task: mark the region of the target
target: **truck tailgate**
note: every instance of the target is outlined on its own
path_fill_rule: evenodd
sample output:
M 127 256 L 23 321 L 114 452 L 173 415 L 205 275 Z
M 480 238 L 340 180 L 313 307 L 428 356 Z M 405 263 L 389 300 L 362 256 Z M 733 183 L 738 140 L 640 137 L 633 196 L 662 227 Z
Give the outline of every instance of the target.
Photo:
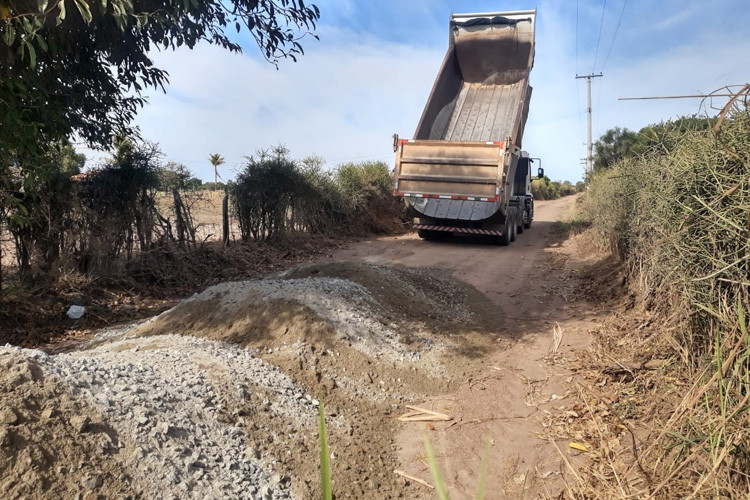
M 403 140 L 399 144 L 396 157 L 396 185 L 394 193 L 397 196 L 456 199 L 475 199 L 481 201 L 497 201 L 505 157 L 504 142 L 409 141 Z

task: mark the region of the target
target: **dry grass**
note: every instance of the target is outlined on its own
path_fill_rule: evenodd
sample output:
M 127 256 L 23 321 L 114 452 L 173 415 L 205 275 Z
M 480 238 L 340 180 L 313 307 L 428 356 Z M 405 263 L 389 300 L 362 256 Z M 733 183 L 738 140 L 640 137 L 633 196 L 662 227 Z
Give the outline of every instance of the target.
M 85 275 L 77 272 L 61 272 L 37 286 L 7 288 L 0 302 L 0 344 L 9 343 L 26 347 L 36 347 L 68 341 L 83 336 L 94 329 L 153 316 L 174 305 L 175 301 L 217 282 L 235 279 L 257 278 L 267 273 L 286 268 L 291 264 L 316 258 L 323 252 L 342 245 L 347 240 L 305 235 L 293 235 L 270 243 L 254 243 L 238 244 L 222 247 L 220 242 L 206 243 L 195 249 L 184 250 L 176 247 L 166 247 L 137 254 L 133 260 L 102 273 Z M 74 322 L 65 316 L 65 312 L 71 304 L 84 305 L 87 311 L 82 319 Z
M 592 463 L 587 478 L 569 477 L 569 495 L 582 498 L 746 498 L 750 489 L 750 339 L 747 316 L 750 306 L 750 114 L 745 103 L 749 87 L 723 110 L 712 131 L 682 131 L 665 129 L 660 141 L 644 157 L 626 160 L 592 179 L 588 201 L 593 230 L 625 264 L 632 296 L 623 314 L 598 331 L 596 344 L 578 368 L 585 380 L 580 389 L 579 407 L 563 422 L 557 422 L 561 433 L 578 437 L 590 445 Z

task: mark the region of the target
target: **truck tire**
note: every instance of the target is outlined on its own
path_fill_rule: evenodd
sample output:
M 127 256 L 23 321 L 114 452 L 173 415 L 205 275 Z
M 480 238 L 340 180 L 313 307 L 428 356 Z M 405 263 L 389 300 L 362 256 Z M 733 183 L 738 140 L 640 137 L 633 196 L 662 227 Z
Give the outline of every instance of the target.
M 434 232 L 429 230 L 423 229 L 418 229 L 417 232 L 418 236 L 422 239 L 430 240 L 434 238 Z
M 521 234 L 524 232 L 525 226 L 525 222 L 527 214 L 525 210 L 522 214 L 520 223 L 517 223 L 516 227 L 517 229 L 517 234 Z
M 502 236 L 497 236 L 495 241 L 497 245 L 502 246 L 508 246 L 512 240 L 514 222 L 510 216 L 506 216 L 506 221 L 504 225 L 503 232 Z
M 530 214 L 527 214 L 527 216 L 524 221 L 523 226 L 526 229 L 530 228 L 532 224 L 532 219 Z
M 510 241 L 512 242 L 516 240 L 517 234 L 517 229 L 518 227 L 516 221 L 516 217 L 515 215 L 512 219 Z

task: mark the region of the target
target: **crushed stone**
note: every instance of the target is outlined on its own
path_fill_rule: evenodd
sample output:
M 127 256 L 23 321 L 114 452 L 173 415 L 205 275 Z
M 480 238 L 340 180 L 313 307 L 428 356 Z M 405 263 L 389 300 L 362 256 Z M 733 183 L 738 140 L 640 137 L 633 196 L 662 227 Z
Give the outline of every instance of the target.
M 288 482 L 273 482 L 270 470 L 278 460 L 268 453 L 253 449 L 241 425 L 224 421 L 226 406 L 254 405 L 273 415 L 282 416 L 301 428 L 313 427 L 317 406 L 294 382 L 275 367 L 255 357 L 250 350 L 219 342 L 198 338 L 173 335 L 114 341 L 88 350 L 49 356 L 41 352 L 5 347 L 16 355 L 30 360 L 46 375 L 66 384 L 67 390 L 119 436 L 127 436 L 129 442 L 113 441 L 108 446 L 117 452 L 117 460 L 130 475 L 139 479 L 141 494 L 166 498 L 290 498 Z M 92 418 L 80 415 L 68 415 L 73 434 L 79 434 L 92 425 Z M 270 428 L 268 439 L 280 439 Z

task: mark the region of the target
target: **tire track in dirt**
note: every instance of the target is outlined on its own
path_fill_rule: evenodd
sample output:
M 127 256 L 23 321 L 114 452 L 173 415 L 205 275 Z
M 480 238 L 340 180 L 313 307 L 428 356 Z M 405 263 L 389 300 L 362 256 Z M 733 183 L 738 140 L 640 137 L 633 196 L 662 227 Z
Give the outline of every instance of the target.
M 538 203 L 534 224 L 509 247 L 497 248 L 479 238 L 456 238 L 446 241 L 421 241 L 414 235 L 368 241 L 336 254 L 333 259 L 437 268 L 474 286 L 505 313 L 501 331 L 505 340 L 476 360 L 455 360 L 464 363 L 465 377 L 455 383 L 455 390 L 443 395 L 427 394 L 419 405 L 454 417 L 450 422 L 404 423 L 393 440 L 397 443 L 400 469 L 432 483 L 423 443 L 424 436 L 430 439 L 452 498 L 472 498 L 477 489 L 484 453 L 489 452 L 489 475 L 485 490 L 486 498 L 536 498 L 538 494 L 551 493 L 561 489 L 561 455 L 549 440 L 551 422 L 567 411 L 573 376 L 568 360 L 588 342 L 588 332 L 602 317 L 591 304 L 576 295 L 579 285 L 578 270 L 586 266 L 559 222 L 572 207 L 575 197 Z M 433 498 L 434 494 L 423 486 L 412 485 L 407 496 L 411 498 Z M 553 350 L 555 329 L 563 335 L 557 351 Z M 568 442 L 558 441 L 560 450 L 567 450 Z M 574 463 L 579 458 L 567 457 Z
M 575 250 L 555 224 L 574 199 L 538 203 L 536 222 L 510 247 L 498 247 L 475 237 L 428 243 L 412 235 L 360 242 L 317 262 L 262 279 L 223 283 L 209 288 L 145 323 L 100 334 L 71 354 L 43 357 L 48 372 L 82 405 L 89 404 L 103 426 L 116 428 L 124 447 L 111 453 L 118 462 L 137 455 L 139 467 L 127 465 L 125 473 L 144 479 L 135 492 L 162 491 L 199 496 L 212 489 L 273 498 L 313 498 L 319 496 L 318 447 L 315 420 L 318 394 L 325 398 L 336 498 L 430 498 L 429 489 L 392 473 L 397 467 L 430 481 L 422 446 L 422 435 L 430 436 L 455 499 L 473 492 L 487 440 L 492 440 L 487 498 L 518 498 L 554 486 L 559 459 L 553 446 L 540 437 L 553 417 L 564 411 L 567 381 L 566 357 L 586 341 L 585 331 L 596 316 L 587 303 L 576 299 Z M 445 423 L 400 423 L 396 419 L 411 403 L 450 414 L 455 419 Z M 549 354 L 552 327 L 559 323 L 564 335 L 559 351 Z M 79 483 L 69 488 L 96 495 L 103 486 Z M 51 473 L 47 482 L 52 489 L 66 480 Z M 94 369 L 95 379 L 84 380 L 83 366 Z M 105 488 L 121 488 L 118 478 L 104 481 Z M 4 453 L 12 453 L 18 443 L 6 439 Z M 148 477 L 137 470 L 144 463 L 153 469 Z M 22 358 L 36 356 L 31 350 L 16 352 Z M 165 392 L 153 402 L 144 395 Z M 151 415 L 171 415 L 158 423 Z M 237 473 L 253 488 L 241 486 Z M 61 446 L 72 439 L 62 434 Z

